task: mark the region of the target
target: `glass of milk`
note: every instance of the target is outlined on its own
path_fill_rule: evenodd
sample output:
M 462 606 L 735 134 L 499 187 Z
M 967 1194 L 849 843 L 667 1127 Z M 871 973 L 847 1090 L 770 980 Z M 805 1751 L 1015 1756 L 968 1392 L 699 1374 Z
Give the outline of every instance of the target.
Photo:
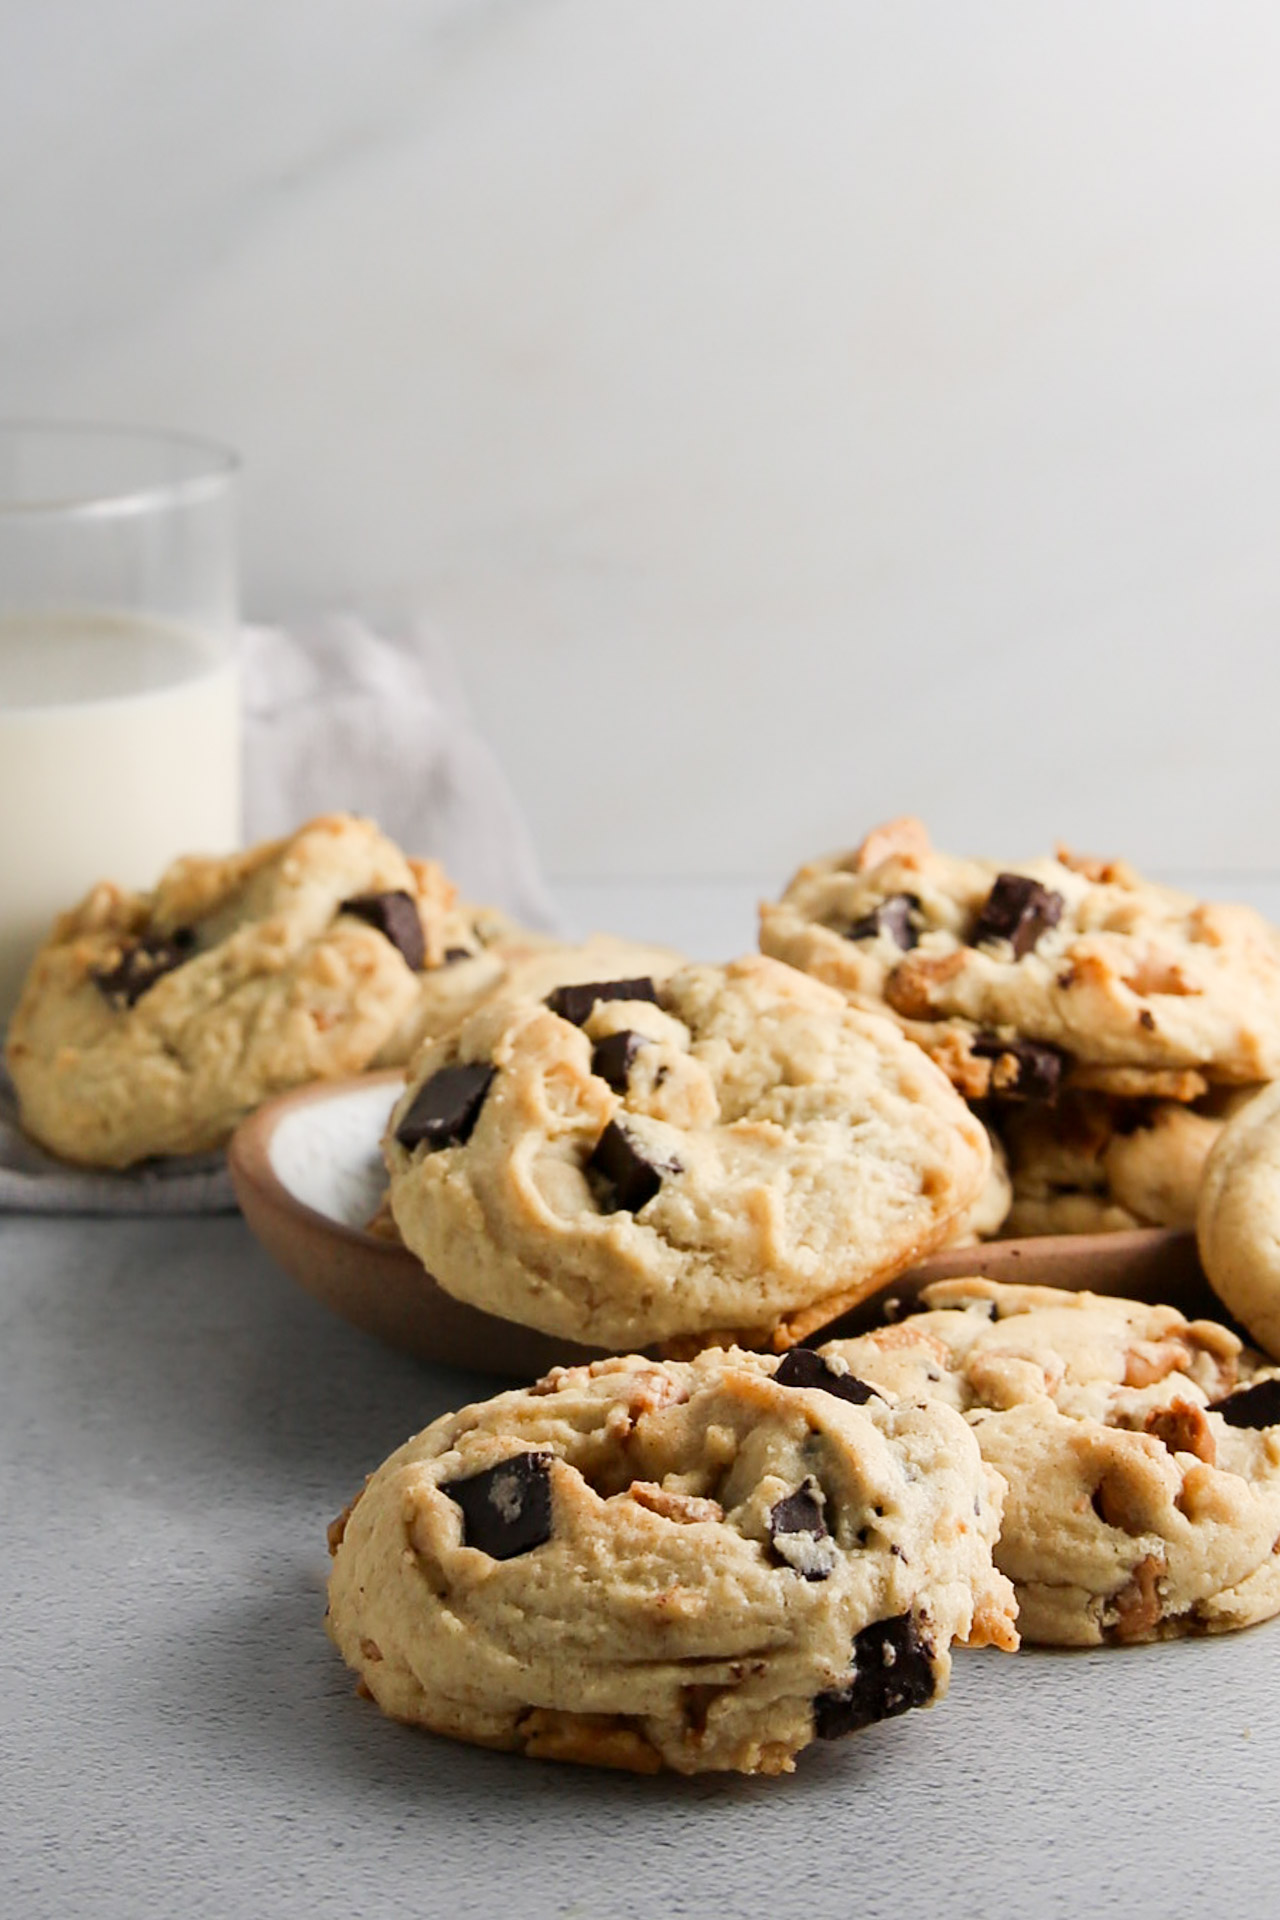
M 231 851 L 240 843 L 240 746 L 234 508 L 238 462 L 228 451 L 181 435 L 131 429 L 0 423 L 0 1026 L 12 1010 L 29 960 L 55 917 L 101 879 L 147 889 L 169 860 L 181 853 Z

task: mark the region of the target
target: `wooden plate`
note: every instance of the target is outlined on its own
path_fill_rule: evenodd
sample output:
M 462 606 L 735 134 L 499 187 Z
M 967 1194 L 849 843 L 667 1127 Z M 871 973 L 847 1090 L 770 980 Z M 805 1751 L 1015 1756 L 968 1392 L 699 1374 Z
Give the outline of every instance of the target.
M 351 1324 L 426 1361 L 522 1379 L 533 1378 L 549 1367 L 595 1357 L 599 1350 L 581 1347 L 481 1312 L 446 1293 L 404 1246 L 365 1231 L 386 1187 L 379 1142 L 403 1079 L 394 1071 L 304 1087 L 266 1104 L 240 1126 L 228 1146 L 232 1181 L 246 1221 L 265 1249 L 302 1287 Z M 883 1286 L 808 1341 L 859 1330 L 881 1319 L 889 1298 L 907 1301 L 931 1280 L 971 1274 L 1167 1302 L 1187 1312 L 1226 1318 L 1203 1279 L 1192 1233 L 1155 1229 L 1136 1232 L 1003 1241 L 943 1252 Z

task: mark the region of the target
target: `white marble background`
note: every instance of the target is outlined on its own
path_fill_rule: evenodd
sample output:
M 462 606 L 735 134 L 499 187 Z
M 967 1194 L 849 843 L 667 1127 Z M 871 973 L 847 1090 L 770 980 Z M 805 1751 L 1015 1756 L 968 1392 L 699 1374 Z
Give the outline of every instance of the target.
M 205 430 L 244 450 L 246 604 L 258 618 L 321 605 L 427 606 L 451 634 L 481 724 L 507 766 L 553 876 L 775 874 L 891 810 L 921 809 L 955 846 L 1017 855 L 1062 836 L 1162 868 L 1280 869 L 1276 752 L 1280 691 L 1280 15 L 1272 0 L 258 0 L 0 0 L 0 413 L 135 419 Z

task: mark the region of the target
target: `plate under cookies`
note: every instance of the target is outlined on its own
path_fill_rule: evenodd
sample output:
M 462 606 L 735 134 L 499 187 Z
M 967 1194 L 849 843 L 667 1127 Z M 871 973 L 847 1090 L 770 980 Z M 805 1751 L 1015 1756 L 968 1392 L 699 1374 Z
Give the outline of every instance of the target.
M 294 1281 L 348 1323 L 421 1360 L 516 1379 L 531 1379 L 551 1367 L 596 1357 L 600 1350 L 576 1345 L 482 1312 L 445 1292 L 404 1245 L 365 1230 L 386 1186 L 378 1141 L 404 1082 L 401 1072 L 389 1071 L 314 1084 L 270 1100 L 239 1126 L 227 1149 L 232 1182 L 246 1222 L 263 1247 Z M 1107 1234 L 996 1241 L 942 1252 L 878 1287 L 860 1303 L 808 1337 L 807 1344 L 863 1329 L 883 1318 L 888 1300 L 906 1302 L 932 1280 L 970 1275 L 1112 1294 L 1175 1305 L 1185 1313 L 1227 1318 L 1206 1284 L 1190 1231 L 1151 1229 Z

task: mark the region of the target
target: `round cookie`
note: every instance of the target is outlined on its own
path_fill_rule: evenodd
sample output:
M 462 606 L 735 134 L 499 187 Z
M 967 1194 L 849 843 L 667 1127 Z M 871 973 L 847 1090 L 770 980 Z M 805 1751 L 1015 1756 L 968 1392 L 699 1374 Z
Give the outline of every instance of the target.
M 374 1065 L 397 1065 L 411 1059 L 421 1045 L 454 1032 L 478 1007 L 499 996 L 541 999 L 558 985 L 641 976 L 661 979 L 686 962 L 686 957 L 673 950 L 596 932 L 581 943 L 566 943 L 508 925 L 493 938 L 486 940 L 487 924 L 481 921 L 479 950 L 451 953 L 447 963 L 421 976 L 418 998 L 408 1020 L 402 1023 Z
M 798 871 L 779 902 L 761 906 L 761 948 L 835 986 L 858 1005 L 892 1013 L 970 1098 L 1040 1098 L 1051 1096 L 1066 1076 L 1105 1092 L 1190 1099 L 1210 1082 L 1243 1083 L 1280 1077 L 1280 935 L 1247 906 L 1200 903 L 1186 894 L 1143 881 L 1126 866 L 1061 854 L 1002 869 L 992 862 L 953 859 L 932 849 L 919 821 L 902 820 L 876 831 L 853 853 L 816 861 Z
M 923 1311 L 890 1328 L 820 1349 L 871 1383 L 902 1394 L 930 1392 L 966 1416 L 985 1459 L 1008 1483 L 995 1563 L 1016 1585 L 1022 1639 L 1059 1646 L 1142 1641 L 1245 1627 L 1280 1610 L 1280 1376 L 1248 1361 L 1234 1333 L 1210 1321 L 1187 1322 L 1175 1309 L 1112 1298 L 974 1279 L 935 1283 L 921 1293 Z
M 498 1001 L 478 1011 L 456 1034 L 420 1053 L 385 1140 L 392 1210 L 403 1239 L 446 1290 L 505 1318 L 614 1350 L 730 1329 L 783 1347 L 939 1244 L 984 1185 L 991 1153 L 984 1130 L 936 1068 L 889 1023 L 850 1008 L 833 991 L 774 961 L 751 955 L 726 967 L 689 966 L 656 985 L 650 979 L 558 987 L 544 1003 Z
M 1204 1169 L 1196 1225 L 1200 1259 L 1210 1283 L 1226 1307 L 1273 1358 L 1280 1357 L 1280 1080 L 1263 1090 L 1227 1121 Z
M 188 857 L 173 863 L 150 894 L 134 894 L 104 882 L 58 922 L 34 961 L 8 1032 L 7 1061 L 19 1098 L 24 1127 L 42 1144 L 69 1161 L 122 1168 L 153 1155 L 190 1153 L 221 1145 L 241 1118 L 271 1095 L 308 1081 L 357 1072 L 372 1060 L 416 1002 L 422 971 L 439 963 L 464 928 L 451 883 L 435 863 L 409 860 L 369 822 L 348 815 L 315 819 L 291 837 L 224 858 Z
M 332 1530 L 328 1628 L 340 1652 L 387 1714 L 479 1745 L 638 1771 L 790 1772 L 799 1749 L 938 1699 L 946 1691 L 952 1641 L 1016 1647 L 1011 1590 L 990 1564 L 1001 1491 L 962 1420 L 947 1408 L 875 1394 L 803 1350 L 783 1360 L 713 1350 L 687 1364 L 626 1357 L 554 1372 L 540 1383 L 443 1417 L 388 1459 Z
M 1120 1102 L 1103 1095 L 1068 1091 L 1055 1104 L 1007 1108 L 1000 1124 L 1010 1160 L 1013 1200 L 1002 1229 L 1005 1236 L 1106 1232 L 1154 1226 L 1187 1230 L 1194 1225 L 1203 1167 L 1224 1123 L 1222 1116 L 1169 1101 Z

